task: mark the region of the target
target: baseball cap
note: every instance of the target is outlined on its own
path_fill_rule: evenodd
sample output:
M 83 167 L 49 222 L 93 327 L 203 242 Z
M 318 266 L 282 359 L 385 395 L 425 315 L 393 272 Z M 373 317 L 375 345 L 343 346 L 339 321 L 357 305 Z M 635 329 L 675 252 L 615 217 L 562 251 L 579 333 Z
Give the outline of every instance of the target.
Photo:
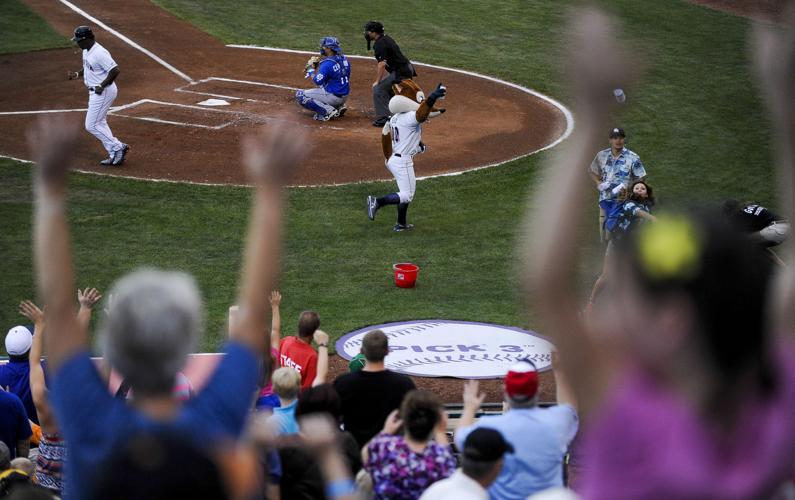
M 463 456 L 470 460 L 485 462 L 492 462 L 496 461 L 503 456 L 506 452 L 513 453 L 514 449 L 512 445 L 505 440 L 500 432 L 494 429 L 481 427 L 476 429 L 469 433 L 464 443 L 463 452 Z
M 74 31 L 74 35 L 71 40 L 75 42 L 90 38 L 90 39 L 94 39 L 94 35 L 90 27 L 86 26 L 78 26 Z
M 509 397 L 515 400 L 528 400 L 532 398 L 536 395 L 539 385 L 538 374 L 535 366 L 530 360 L 526 359 L 518 362 L 510 367 L 505 379 L 505 391 Z
M 377 21 L 368 21 L 364 27 L 364 31 L 368 31 L 377 33 L 382 34 L 384 33 L 384 29 L 383 24 Z
M 32 344 L 32 335 L 29 329 L 20 325 L 10 329 L 5 339 L 5 346 L 6 350 L 9 355 L 21 355 L 26 353 L 30 348 Z
M 626 136 L 625 132 L 623 128 L 615 127 L 610 130 L 609 134 L 609 138 L 613 138 L 620 137 L 625 138 Z

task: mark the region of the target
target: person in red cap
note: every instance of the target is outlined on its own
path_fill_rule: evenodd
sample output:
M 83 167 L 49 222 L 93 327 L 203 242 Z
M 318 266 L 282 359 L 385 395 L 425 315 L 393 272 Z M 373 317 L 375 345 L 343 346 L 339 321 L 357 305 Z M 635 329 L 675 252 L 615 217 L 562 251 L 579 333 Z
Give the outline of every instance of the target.
M 525 359 L 511 366 L 504 379 L 504 395 L 508 410 L 502 415 L 483 418 L 475 423 L 475 415 L 483 402 L 485 395 L 478 392 L 478 380 L 469 380 L 465 385 L 463 397 L 464 407 L 455 435 L 456 446 L 461 450 L 471 432 L 479 428 L 490 428 L 499 431 L 516 452 L 504 455 L 504 463 L 500 474 L 488 489 L 490 499 L 525 499 L 529 495 L 553 487 L 563 486 L 563 459 L 569 444 L 576 435 L 578 428 L 578 418 L 571 393 L 565 381 L 556 373 L 556 382 L 558 405 L 542 408 L 538 406 L 538 392 L 539 384 L 538 373 L 532 361 Z

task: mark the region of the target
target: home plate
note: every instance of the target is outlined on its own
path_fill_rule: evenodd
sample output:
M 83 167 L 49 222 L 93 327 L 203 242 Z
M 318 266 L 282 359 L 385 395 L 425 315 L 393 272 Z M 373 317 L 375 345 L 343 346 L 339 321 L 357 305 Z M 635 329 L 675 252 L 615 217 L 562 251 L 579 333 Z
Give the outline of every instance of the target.
M 427 377 L 486 378 L 502 378 L 507 372 L 509 367 L 521 359 L 530 359 L 540 372 L 551 368 L 551 353 L 554 348 L 553 344 L 536 333 L 513 327 L 494 324 L 462 321 L 438 320 L 422 320 L 374 325 L 348 333 L 336 342 L 337 354 L 349 360 L 360 352 L 363 337 L 369 331 L 380 329 L 387 335 L 389 344 L 389 353 L 385 359 L 386 368 L 409 375 Z
M 227 101 L 222 99 L 216 99 L 212 98 L 198 103 L 199 105 L 208 106 L 227 106 L 231 104 Z

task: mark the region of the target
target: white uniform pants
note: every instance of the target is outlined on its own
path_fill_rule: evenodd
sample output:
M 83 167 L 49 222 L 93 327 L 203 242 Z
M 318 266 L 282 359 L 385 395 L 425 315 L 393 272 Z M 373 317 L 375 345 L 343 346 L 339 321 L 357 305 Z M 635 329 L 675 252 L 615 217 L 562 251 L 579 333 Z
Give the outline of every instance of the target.
M 387 163 L 387 167 L 394 177 L 398 186 L 398 193 L 401 203 L 410 203 L 414 196 L 416 185 L 416 179 L 413 166 L 413 159 L 408 154 L 401 157 L 392 155 Z
M 98 95 L 89 90 L 89 98 L 88 109 L 85 121 L 85 129 L 101 141 L 109 156 L 123 147 L 123 143 L 113 136 L 106 119 L 107 114 L 117 95 L 117 85 L 114 83 L 103 90 L 102 94 Z

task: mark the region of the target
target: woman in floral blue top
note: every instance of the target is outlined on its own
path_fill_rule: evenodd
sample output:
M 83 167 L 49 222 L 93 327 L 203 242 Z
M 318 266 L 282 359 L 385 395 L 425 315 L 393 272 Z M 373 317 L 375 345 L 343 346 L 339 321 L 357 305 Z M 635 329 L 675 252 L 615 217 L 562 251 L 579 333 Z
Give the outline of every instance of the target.
M 605 228 L 608 235 L 608 244 L 604 260 L 602 272 L 593 286 L 589 300 L 588 308 L 589 312 L 598 295 L 604 287 L 610 273 L 610 261 L 613 250 L 613 242 L 620 239 L 625 234 L 633 230 L 642 223 L 649 221 L 655 221 L 656 217 L 651 214 L 652 207 L 656 204 L 652 187 L 643 181 L 636 181 L 625 198 L 608 213 Z
M 456 470 L 456 462 L 450 450 L 446 434 L 446 420 L 441 401 L 431 392 L 414 390 L 406 395 L 400 409 L 390 414 L 381 433 L 375 436 L 362 450 L 364 467 L 372 477 L 375 499 L 416 499 L 432 484 L 451 475 Z M 402 434 L 396 434 L 402 428 Z

